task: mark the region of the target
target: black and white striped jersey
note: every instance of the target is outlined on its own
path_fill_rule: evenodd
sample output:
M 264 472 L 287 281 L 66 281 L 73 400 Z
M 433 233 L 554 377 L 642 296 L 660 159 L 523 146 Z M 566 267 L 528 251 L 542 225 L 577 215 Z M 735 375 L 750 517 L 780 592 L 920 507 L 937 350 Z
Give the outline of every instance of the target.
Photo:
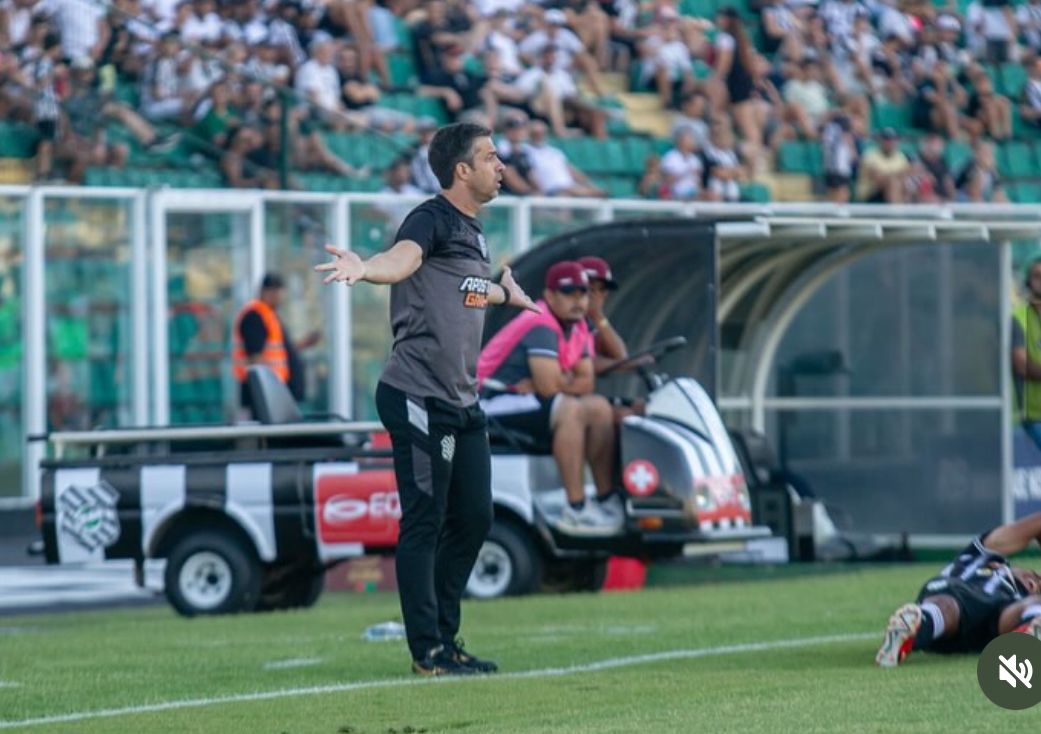
M 948 578 L 956 578 L 992 597 L 1012 602 L 1024 598 L 1028 593 L 1015 578 L 1010 565 L 1004 556 L 986 547 L 985 542 L 987 532 L 973 539 L 939 575 Z

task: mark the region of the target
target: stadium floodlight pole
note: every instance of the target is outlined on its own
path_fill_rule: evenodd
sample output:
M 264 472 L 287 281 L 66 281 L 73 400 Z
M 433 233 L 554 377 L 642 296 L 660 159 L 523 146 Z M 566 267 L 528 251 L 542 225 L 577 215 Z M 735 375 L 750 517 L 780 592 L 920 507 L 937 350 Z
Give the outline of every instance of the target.
M 290 159 L 289 151 L 290 143 L 289 119 L 292 96 L 286 88 L 280 86 L 277 89 L 280 100 L 280 139 L 279 162 L 279 188 L 286 191 L 290 188 L 289 181 Z

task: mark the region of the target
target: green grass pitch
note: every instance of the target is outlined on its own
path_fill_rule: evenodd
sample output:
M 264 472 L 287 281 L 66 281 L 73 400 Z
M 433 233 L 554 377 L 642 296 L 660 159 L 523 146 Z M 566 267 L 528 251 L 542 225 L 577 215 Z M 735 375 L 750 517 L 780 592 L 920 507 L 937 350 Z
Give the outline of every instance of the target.
M 404 642 L 365 642 L 360 638 L 365 626 L 399 617 L 394 594 L 326 594 L 314 610 L 183 620 L 165 606 L 144 608 L 0 618 L 0 731 L 72 733 L 416 734 L 423 732 L 627 733 L 690 732 L 1037 732 L 1041 708 L 1014 712 L 994 707 L 977 688 L 975 656 L 916 656 L 898 670 L 876 670 L 872 659 L 889 612 L 912 596 L 937 566 L 928 564 L 745 582 L 733 581 L 651 589 L 637 593 L 575 594 L 465 603 L 463 632 L 470 650 L 499 661 L 504 674 L 475 680 L 417 681 L 410 675 Z

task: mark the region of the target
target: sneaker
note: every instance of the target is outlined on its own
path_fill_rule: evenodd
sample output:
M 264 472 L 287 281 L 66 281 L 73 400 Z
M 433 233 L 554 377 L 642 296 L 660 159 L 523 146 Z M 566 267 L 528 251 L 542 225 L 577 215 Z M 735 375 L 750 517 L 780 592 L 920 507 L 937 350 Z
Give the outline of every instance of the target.
M 171 152 L 177 146 L 180 141 L 181 137 L 179 133 L 172 133 L 164 136 L 157 136 L 146 148 L 149 152 L 157 154 L 163 154 Z
M 922 612 L 919 606 L 915 604 L 906 604 L 894 612 L 890 617 L 883 642 L 876 656 L 876 665 L 888 668 L 898 666 L 912 650 L 914 641 L 922 623 Z
M 606 517 L 615 521 L 620 525 L 624 523 L 625 517 L 624 503 L 617 493 L 613 492 L 602 500 L 597 498 L 595 502 L 602 514 Z
M 1019 626 L 1013 631 L 1027 634 L 1039 639 L 1041 639 L 1041 616 L 1037 616 Z
M 412 670 L 415 674 L 427 677 L 436 677 L 456 675 L 472 675 L 477 673 L 478 671 L 459 662 L 442 646 L 438 646 L 430 651 L 423 660 L 412 660 Z
M 445 643 L 444 648 L 445 652 L 459 664 L 472 669 L 478 673 L 493 673 L 498 671 L 498 665 L 493 661 L 481 659 L 467 652 L 464 648 L 464 642 L 461 638 L 454 641 Z
M 621 528 L 621 518 L 616 519 L 608 516 L 600 509 L 595 501 L 586 501 L 581 509 L 576 510 L 569 504 L 565 505 L 560 519 L 557 524 L 558 528 L 564 532 L 575 535 L 610 535 L 618 533 Z

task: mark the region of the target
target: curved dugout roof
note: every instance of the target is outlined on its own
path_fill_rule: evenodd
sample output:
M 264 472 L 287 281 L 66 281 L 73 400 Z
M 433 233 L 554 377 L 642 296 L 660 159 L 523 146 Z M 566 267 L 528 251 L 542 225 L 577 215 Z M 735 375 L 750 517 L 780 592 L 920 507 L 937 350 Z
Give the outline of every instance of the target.
M 608 260 L 621 287 L 608 302 L 608 315 L 633 352 L 676 333 L 687 337 L 690 347 L 666 359 L 666 371 L 697 376 L 711 392 L 751 396 L 755 424 L 761 423 L 761 408 L 773 359 L 785 331 L 803 304 L 835 273 L 874 252 L 896 246 L 957 243 L 966 244 L 1041 239 L 1041 208 L 974 206 L 951 208 L 923 207 L 835 207 L 806 214 L 807 207 L 783 207 L 749 208 L 747 216 L 711 218 L 617 221 L 552 238 L 520 256 L 513 265 L 517 279 L 529 293 L 541 293 L 544 272 L 552 262 L 594 254 Z M 740 354 L 735 370 L 715 377 L 715 350 L 719 346 Z M 492 310 L 485 334 L 495 333 L 514 313 Z M 705 276 L 704 268 L 718 262 L 718 282 Z M 634 390 L 635 382 L 613 386 L 617 390 Z M 713 322 L 718 326 L 718 341 L 710 328 Z

